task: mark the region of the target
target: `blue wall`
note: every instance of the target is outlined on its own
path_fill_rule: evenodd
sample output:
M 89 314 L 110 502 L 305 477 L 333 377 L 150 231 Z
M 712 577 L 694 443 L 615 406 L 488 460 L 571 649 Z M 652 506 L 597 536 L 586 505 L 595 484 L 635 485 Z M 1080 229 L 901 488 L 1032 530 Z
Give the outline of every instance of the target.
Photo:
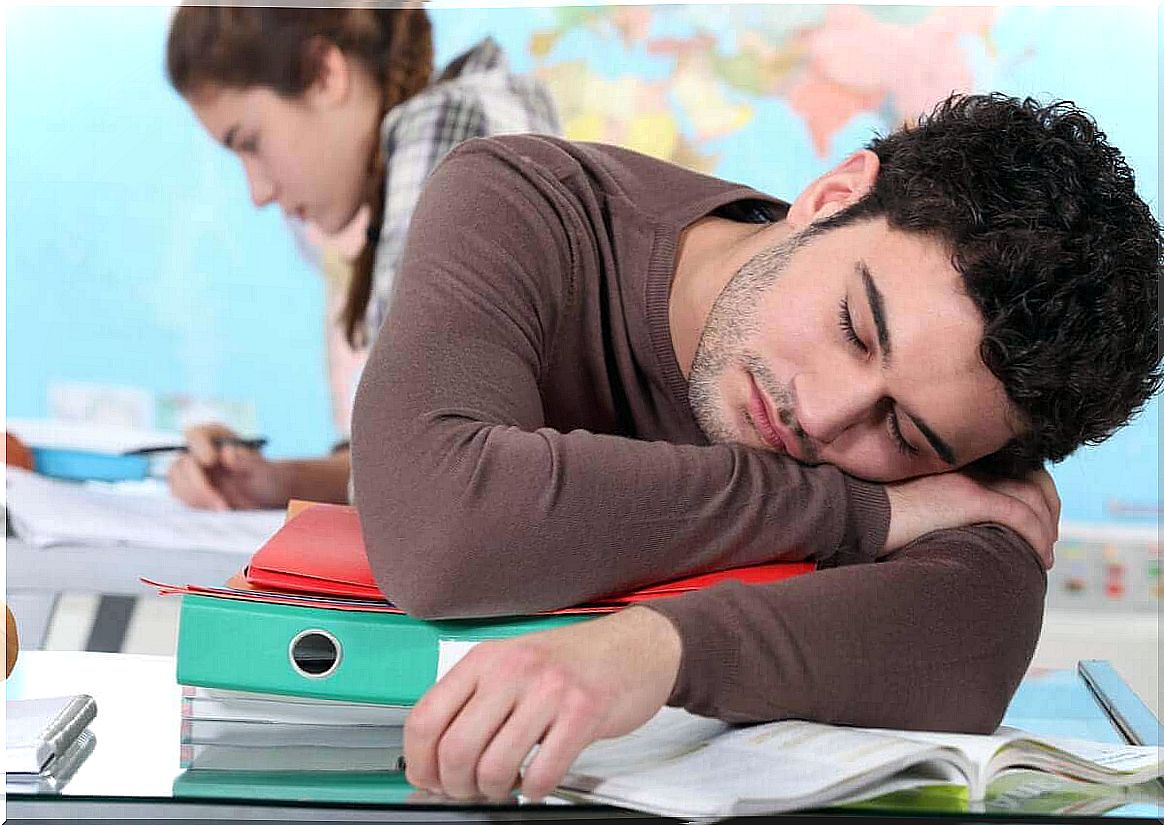
M 253 210 L 237 162 L 210 141 L 163 77 L 163 44 L 169 16 L 168 8 L 40 8 L 10 9 L 7 22 L 7 256 L 7 411 L 10 416 L 45 415 L 47 382 L 53 379 L 139 386 L 158 393 L 187 391 L 204 396 L 253 401 L 276 454 L 322 450 L 331 438 L 321 347 L 322 282 L 299 257 L 276 209 Z

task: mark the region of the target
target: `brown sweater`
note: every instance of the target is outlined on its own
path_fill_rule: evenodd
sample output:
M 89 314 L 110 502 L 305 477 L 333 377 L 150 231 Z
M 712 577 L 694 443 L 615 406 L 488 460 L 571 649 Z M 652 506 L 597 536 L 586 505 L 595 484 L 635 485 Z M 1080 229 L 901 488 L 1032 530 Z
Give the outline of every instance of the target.
M 682 661 L 670 703 L 736 722 L 796 717 L 851 724 L 986 731 L 996 726 L 1032 654 L 1041 622 L 1045 578 L 1032 550 L 1008 529 L 986 526 L 934 533 L 873 564 L 887 536 L 889 513 L 885 488 L 852 478 L 829 466 L 807 467 L 773 453 L 733 444 L 710 444 L 694 420 L 668 330 L 668 300 L 679 233 L 694 220 L 744 198 L 784 205 L 770 196 L 617 148 L 531 135 L 468 141 L 437 169 L 417 206 L 389 317 L 366 366 L 355 403 L 352 446 L 354 488 L 372 568 L 387 597 L 415 616 L 450 617 L 519 613 L 561 607 L 670 577 L 776 559 L 816 559 L 825 570 L 769 586 L 724 585 L 652 605 L 674 623 L 683 641 Z

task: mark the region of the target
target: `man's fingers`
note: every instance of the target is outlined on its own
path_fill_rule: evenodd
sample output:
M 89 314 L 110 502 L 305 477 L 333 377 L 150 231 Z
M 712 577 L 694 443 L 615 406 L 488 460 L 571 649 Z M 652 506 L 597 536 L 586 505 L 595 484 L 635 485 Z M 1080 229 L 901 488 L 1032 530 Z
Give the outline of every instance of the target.
M 448 727 L 436 745 L 440 787 L 444 794 L 455 799 L 474 799 L 482 796 L 477 779 L 478 764 L 488 744 L 507 721 L 514 707 L 515 695 L 501 685 L 493 685 L 487 690 L 476 691 Z
M 1059 531 L 1061 512 L 1061 501 L 1054 481 L 1050 474 L 1044 469 L 1040 469 L 1031 474 L 1030 478 L 1040 491 L 1049 512 L 1050 543 L 1043 557 L 1045 569 L 1049 570 L 1053 567 L 1055 559 L 1054 554 L 1055 544 L 1059 538 Z
M 509 718 L 492 739 L 482 754 L 477 767 L 477 785 L 481 795 L 496 800 L 508 798 L 517 785 L 522 764 L 536 744 L 543 739 L 557 711 L 557 698 L 543 690 L 523 697 L 517 704 Z
M 560 782 L 580 752 L 595 739 L 600 721 L 596 706 L 579 696 L 561 710 L 544 737 L 540 748 L 522 776 L 522 793 L 537 801 L 551 793 Z
M 1012 481 L 1007 481 L 994 484 L 994 491 L 998 496 L 999 521 L 1014 530 L 1033 547 L 1044 567 L 1048 568 L 1052 562 L 1055 531 L 1045 499 L 1034 485 Z
M 1058 528 L 1061 515 L 1061 501 L 1056 486 L 1052 477 L 1045 469 L 1041 469 L 1032 474 L 1032 479 L 1039 487 L 1049 508 L 1055 529 L 1055 539 L 1058 540 Z
M 423 695 L 406 718 L 404 729 L 404 752 L 407 781 L 415 787 L 439 793 L 442 789 L 436 750 L 442 736 L 474 692 L 477 678 L 461 665 L 466 664 L 463 660 Z

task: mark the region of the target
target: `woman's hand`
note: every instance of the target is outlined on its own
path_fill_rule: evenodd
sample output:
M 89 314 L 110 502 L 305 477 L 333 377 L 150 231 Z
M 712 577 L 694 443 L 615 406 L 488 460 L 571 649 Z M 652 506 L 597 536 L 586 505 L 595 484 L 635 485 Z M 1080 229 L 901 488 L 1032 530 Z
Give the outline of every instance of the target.
M 173 495 L 190 506 L 216 510 L 274 508 L 284 507 L 288 502 L 287 484 L 279 464 L 265 459 L 259 451 L 231 443 L 221 444 L 222 440 L 238 438 L 234 432 L 221 424 L 207 424 L 186 429 L 185 435 L 187 450 L 169 468 L 167 479 Z

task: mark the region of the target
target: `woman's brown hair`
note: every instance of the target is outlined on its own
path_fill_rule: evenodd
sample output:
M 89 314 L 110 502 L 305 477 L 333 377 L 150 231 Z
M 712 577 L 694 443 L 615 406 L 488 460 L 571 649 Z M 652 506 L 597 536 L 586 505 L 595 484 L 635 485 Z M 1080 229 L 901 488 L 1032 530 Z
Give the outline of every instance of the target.
M 170 84 L 188 100 L 206 89 L 266 86 L 287 99 L 301 96 L 318 77 L 323 49 L 330 42 L 361 63 L 381 82 L 381 119 L 387 111 L 421 91 L 428 84 L 434 65 L 430 22 L 423 8 L 284 8 L 181 5 L 175 12 L 167 40 L 166 67 Z M 363 324 L 371 293 L 374 257 L 384 209 L 386 162 L 380 142 L 370 162 L 364 201 L 370 206 L 369 236 L 354 264 L 342 317 L 346 338 L 355 347 L 368 343 Z

